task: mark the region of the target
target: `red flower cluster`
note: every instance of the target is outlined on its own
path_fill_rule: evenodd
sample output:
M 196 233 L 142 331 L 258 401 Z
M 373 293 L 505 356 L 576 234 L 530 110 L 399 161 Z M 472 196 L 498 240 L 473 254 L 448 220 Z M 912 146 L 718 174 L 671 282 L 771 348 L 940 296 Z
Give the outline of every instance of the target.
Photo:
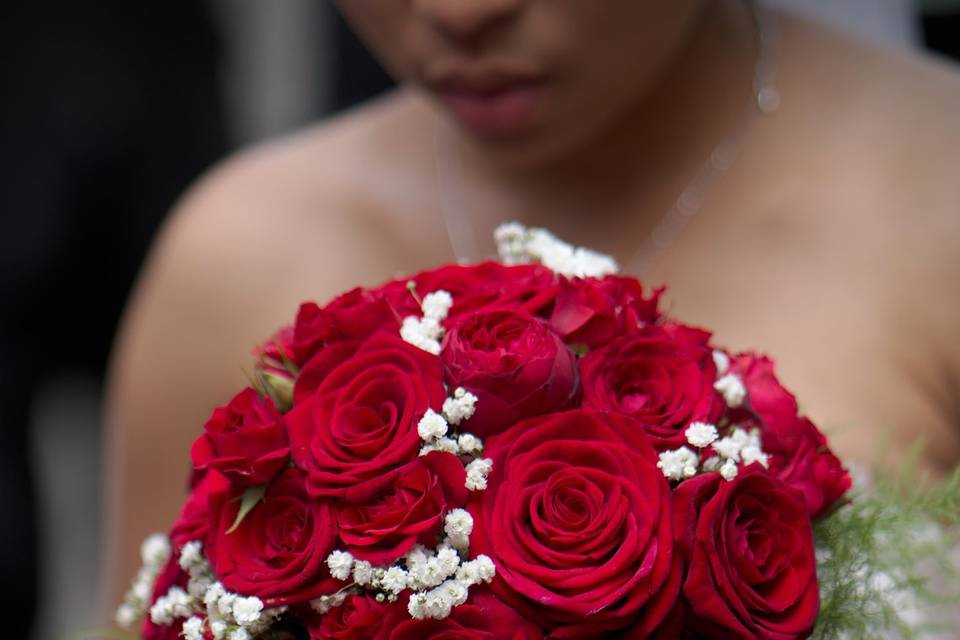
M 849 489 L 850 479 L 814 424 L 798 414 L 796 399 L 777 382 L 770 360 L 746 353 L 732 358 L 710 345 L 710 333 L 664 320 L 657 311 L 659 290 L 647 295 L 632 278 L 568 279 L 540 266 L 448 266 L 375 288 L 352 290 L 325 306 L 303 304 L 294 323 L 258 350 L 257 389 L 247 388 L 213 414 L 193 448 L 194 488 L 170 537 L 176 548 L 198 539 L 216 576 L 228 590 L 283 607 L 310 639 L 573 638 L 804 638 L 812 631 L 819 603 L 811 524 Z M 414 619 L 407 611 L 409 592 L 389 601 L 360 589 L 323 615 L 307 604 L 344 587 L 325 562 L 334 549 L 379 566 L 393 565 L 419 544 L 435 548 L 443 534 L 445 517 L 453 509 L 467 509 L 473 520 L 468 557 L 488 556 L 496 567 L 495 577 L 442 619 Z M 468 491 L 464 456 L 437 449 L 423 455 L 418 423 L 429 410 L 442 414 L 445 401 L 459 386 L 477 398 L 475 413 L 453 429 L 484 439 L 483 457 L 493 461 L 485 490 Z M 721 439 L 737 430 L 760 437 L 764 461 L 739 460 L 735 478 L 715 471 L 720 454 L 704 445 L 691 478 L 669 480 L 661 467 L 662 455 L 689 445 L 686 430 L 694 422 L 712 425 Z M 421 315 L 421 297 L 441 289 L 452 294 L 438 357 L 400 339 L 403 318 Z M 155 589 L 154 600 L 169 586 L 187 582 L 173 559 Z M 744 400 L 731 403 L 716 382 L 726 375 L 742 385 Z M 146 637 L 175 637 L 179 626 L 164 636 L 148 620 Z M 245 500 L 259 490 L 252 510 Z

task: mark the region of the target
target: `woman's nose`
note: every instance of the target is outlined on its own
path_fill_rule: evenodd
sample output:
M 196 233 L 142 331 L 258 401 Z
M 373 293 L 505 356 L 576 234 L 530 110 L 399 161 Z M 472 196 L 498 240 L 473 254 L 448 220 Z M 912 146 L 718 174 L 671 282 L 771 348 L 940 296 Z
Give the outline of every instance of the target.
M 524 0 L 413 0 L 414 10 L 426 19 L 437 29 L 456 39 L 467 40 L 474 39 L 497 24 L 517 13 Z

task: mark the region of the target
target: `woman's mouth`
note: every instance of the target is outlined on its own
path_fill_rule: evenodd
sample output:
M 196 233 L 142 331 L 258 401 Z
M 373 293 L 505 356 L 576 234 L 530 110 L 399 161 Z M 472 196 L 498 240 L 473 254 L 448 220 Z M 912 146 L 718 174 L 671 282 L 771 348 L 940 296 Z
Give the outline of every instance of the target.
M 543 77 L 525 76 L 500 72 L 450 74 L 432 87 L 439 99 L 451 112 L 456 119 L 467 128 L 481 135 L 493 137 L 505 136 L 516 133 L 530 125 L 538 114 L 544 91 Z

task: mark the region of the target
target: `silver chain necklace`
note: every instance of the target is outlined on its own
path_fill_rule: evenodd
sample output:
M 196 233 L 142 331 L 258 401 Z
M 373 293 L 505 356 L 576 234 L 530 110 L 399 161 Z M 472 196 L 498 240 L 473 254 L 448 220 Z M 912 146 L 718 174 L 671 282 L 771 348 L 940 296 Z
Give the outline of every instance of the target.
M 752 18 L 757 47 L 757 54 L 754 65 L 753 84 L 748 106 L 733 128 L 713 149 L 705 161 L 655 225 L 649 235 L 621 267 L 623 271 L 639 276 L 647 273 L 658 256 L 669 247 L 702 208 L 711 189 L 734 164 L 755 120 L 760 117 L 775 113 L 779 109 L 781 98 L 775 80 L 776 29 L 773 19 L 756 0 L 745 0 Z M 452 250 L 460 262 L 479 257 L 474 228 L 466 214 L 466 205 L 455 182 L 457 177 L 441 160 L 440 146 L 436 127 L 433 131 L 435 169 L 439 198 Z

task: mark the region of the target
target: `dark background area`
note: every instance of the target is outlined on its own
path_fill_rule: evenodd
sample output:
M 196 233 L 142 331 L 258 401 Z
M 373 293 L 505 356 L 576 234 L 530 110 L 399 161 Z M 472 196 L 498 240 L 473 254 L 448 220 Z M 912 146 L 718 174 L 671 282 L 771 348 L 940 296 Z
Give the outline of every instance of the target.
M 95 621 L 99 530 L 100 390 L 113 334 L 125 300 L 154 233 L 180 193 L 211 164 L 235 148 L 348 107 L 392 86 L 389 79 L 354 39 L 329 4 L 312 0 L 211 2 L 177 1 L 147 5 L 106 0 L 98 3 L 12 4 L 4 8 L 0 28 L 0 83 L 4 95 L 0 129 L 0 353 L 3 438 L 0 445 L 0 482 L 7 507 L 0 533 L 0 597 L 6 616 L 7 637 L 63 638 L 65 630 L 87 627 Z M 940 3 L 914 17 L 895 46 L 924 46 L 960 59 L 960 8 Z

